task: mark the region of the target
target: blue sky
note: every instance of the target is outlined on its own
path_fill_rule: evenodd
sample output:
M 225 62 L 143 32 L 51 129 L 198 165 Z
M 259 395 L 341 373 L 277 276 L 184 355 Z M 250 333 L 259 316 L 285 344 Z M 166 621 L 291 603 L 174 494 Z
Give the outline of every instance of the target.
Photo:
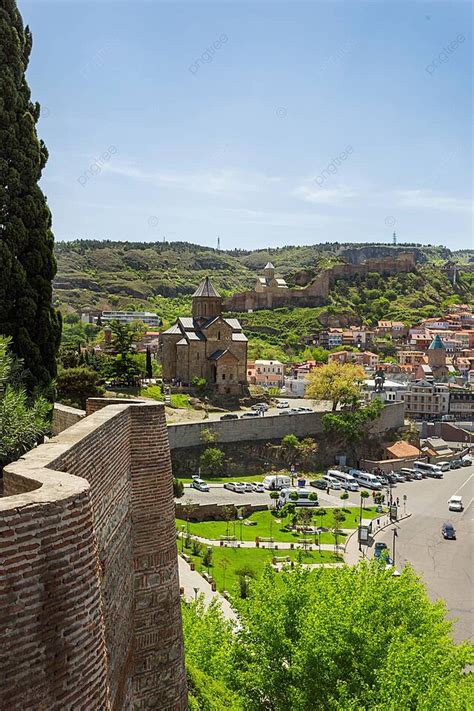
M 289 2 L 271 1 L 209 2 L 19 0 L 20 11 L 32 30 L 34 42 L 28 75 L 33 97 L 44 106 L 38 129 L 51 154 L 42 183 L 52 211 L 56 239 L 90 238 L 144 241 L 179 240 L 214 246 L 219 234 L 222 248 L 251 248 L 332 241 L 390 241 L 394 228 L 400 241 L 443 244 L 453 249 L 472 247 L 471 177 L 472 5 L 464 2 Z

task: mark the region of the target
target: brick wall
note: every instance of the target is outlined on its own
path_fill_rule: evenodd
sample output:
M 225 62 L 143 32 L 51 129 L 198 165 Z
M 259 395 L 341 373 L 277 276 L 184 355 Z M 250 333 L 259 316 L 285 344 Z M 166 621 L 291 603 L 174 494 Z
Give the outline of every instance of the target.
M 0 655 L 0 708 L 22 711 L 81 709 L 89 711 L 143 709 L 181 710 L 187 707 L 179 596 L 170 460 L 163 405 L 151 403 L 123 404 L 123 400 L 91 415 L 8 467 L 5 472 L 5 498 L 0 499 L 0 535 L 3 563 L 0 614 L 4 641 Z
M 56 435 L 71 426 L 75 424 L 85 417 L 86 413 L 84 410 L 78 409 L 60 404 L 59 402 L 54 404 L 52 423 L 52 434 Z

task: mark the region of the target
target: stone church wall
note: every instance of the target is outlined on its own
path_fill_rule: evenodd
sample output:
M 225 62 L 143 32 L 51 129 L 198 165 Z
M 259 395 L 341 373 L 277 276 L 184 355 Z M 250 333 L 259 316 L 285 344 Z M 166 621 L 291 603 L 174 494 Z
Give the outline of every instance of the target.
M 2 565 L 0 576 L 0 621 L 2 632 L 0 659 L 0 707 L 14 711 L 60 711 L 67 709 L 94 711 L 122 711 L 152 709 L 175 711 L 187 708 L 170 458 L 163 405 L 151 403 L 122 404 L 97 411 L 5 468 L 4 497 L 0 499 L 0 542 Z M 99 402 L 88 411 L 98 410 Z

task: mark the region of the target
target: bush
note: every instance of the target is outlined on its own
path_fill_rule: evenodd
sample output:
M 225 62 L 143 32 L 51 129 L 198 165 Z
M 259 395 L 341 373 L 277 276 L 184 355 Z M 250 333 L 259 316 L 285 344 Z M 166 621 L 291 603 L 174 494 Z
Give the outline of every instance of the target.
M 73 368 L 60 368 L 58 373 L 57 382 L 57 387 L 58 401 L 85 409 L 86 401 L 89 397 L 101 397 L 105 392 L 100 376 L 96 371 L 86 367 L 75 367 Z

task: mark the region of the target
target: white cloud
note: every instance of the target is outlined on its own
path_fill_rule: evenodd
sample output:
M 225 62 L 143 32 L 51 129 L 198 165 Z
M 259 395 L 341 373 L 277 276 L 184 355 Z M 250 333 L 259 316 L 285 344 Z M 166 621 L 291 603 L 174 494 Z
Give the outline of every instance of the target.
M 405 190 L 396 192 L 395 196 L 400 206 L 424 209 L 428 209 L 454 211 L 459 211 L 472 210 L 472 201 L 467 198 L 461 198 L 443 195 L 429 190 Z
M 184 173 L 178 173 L 143 170 L 135 165 L 122 162 L 114 161 L 103 166 L 104 172 L 133 180 L 140 180 L 156 186 L 176 187 L 182 190 L 213 195 L 236 195 L 253 191 L 261 191 L 276 183 L 280 182 L 280 178 L 276 176 L 270 176 L 260 173 L 248 173 L 241 171 L 222 169 L 208 172 Z
M 292 194 L 296 197 L 312 204 L 331 205 L 343 205 L 346 201 L 358 196 L 358 191 L 344 187 L 339 187 L 331 189 L 325 189 L 316 187 L 301 185 L 294 190 Z

